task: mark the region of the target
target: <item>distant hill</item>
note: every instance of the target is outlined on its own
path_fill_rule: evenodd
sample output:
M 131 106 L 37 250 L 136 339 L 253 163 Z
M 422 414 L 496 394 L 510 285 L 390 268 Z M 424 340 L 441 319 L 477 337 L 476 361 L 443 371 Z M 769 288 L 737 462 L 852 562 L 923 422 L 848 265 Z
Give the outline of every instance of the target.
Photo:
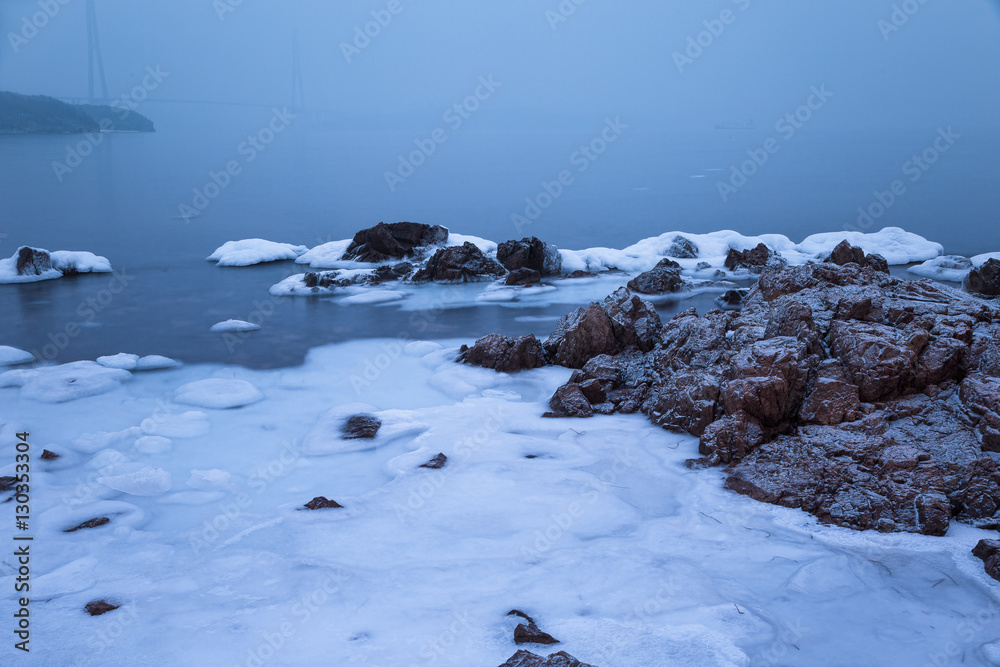
M 46 96 L 32 96 L 0 91 L 0 134 L 47 133 L 83 133 L 101 131 L 122 131 L 155 132 L 152 121 L 139 113 L 105 105 L 74 105 Z

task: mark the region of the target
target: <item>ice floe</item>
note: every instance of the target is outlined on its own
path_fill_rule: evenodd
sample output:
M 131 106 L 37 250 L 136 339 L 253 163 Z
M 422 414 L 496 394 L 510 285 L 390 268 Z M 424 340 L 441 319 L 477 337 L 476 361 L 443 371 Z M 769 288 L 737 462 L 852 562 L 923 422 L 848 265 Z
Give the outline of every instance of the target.
M 218 262 L 218 266 L 247 266 L 262 263 L 286 260 L 294 260 L 308 251 L 308 247 L 282 243 L 278 243 L 256 238 L 227 242 L 215 250 L 206 260 Z
M 264 398 L 264 394 L 254 385 L 246 380 L 232 379 L 210 378 L 186 384 L 178 388 L 172 397 L 175 402 L 213 409 L 228 409 L 240 407 L 258 402 Z
M 29 363 L 35 360 L 34 355 L 29 352 L 13 347 L 4 345 L 0 347 L 0 366 L 6 366 L 19 365 Z
M 213 332 L 247 332 L 261 329 L 262 325 L 240 320 L 231 319 L 214 324 L 209 330 Z
M 13 370 L 0 374 L 0 387 L 20 387 L 23 396 L 46 402 L 56 403 L 70 401 L 111 391 L 133 376 L 126 370 L 107 368 L 91 361 L 78 361 L 62 365 L 22 370 Z

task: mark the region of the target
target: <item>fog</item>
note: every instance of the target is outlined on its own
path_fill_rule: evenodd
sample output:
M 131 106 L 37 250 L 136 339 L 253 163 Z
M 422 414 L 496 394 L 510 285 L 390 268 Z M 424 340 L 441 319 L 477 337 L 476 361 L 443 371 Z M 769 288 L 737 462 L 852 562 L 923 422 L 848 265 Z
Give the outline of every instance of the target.
M 297 33 L 306 108 L 335 111 L 356 119 L 378 117 L 393 127 L 427 128 L 443 111 L 473 93 L 481 75 L 501 83 L 480 129 L 575 124 L 615 113 L 649 129 L 710 129 L 715 122 L 754 122 L 768 126 L 806 100 L 811 86 L 825 84 L 837 99 L 822 122 L 830 129 L 924 127 L 950 123 L 968 128 L 992 125 L 1000 105 L 1000 11 L 988 0 L 954 3 L 937 0 L 871 1 L 733 0 L 611 3 L 599 0 L 416 3 L 411 0 L 377 0 L 351 3 L 243 0 L 172 0 L 168 2 L 94 0 L 110 98 L 118 97 L 142 82 L 146 67 L 160 67 L 170 79 L 148 95 L 150 99 L 281 105 L 292 104 L 293 47 Z M 87 96 L 86 0 L 1 0 L 0 5 L 0 90 L 68 97 Z M 197 118 L 198 106 L 173 104 L 150 115 L 176 114 Z

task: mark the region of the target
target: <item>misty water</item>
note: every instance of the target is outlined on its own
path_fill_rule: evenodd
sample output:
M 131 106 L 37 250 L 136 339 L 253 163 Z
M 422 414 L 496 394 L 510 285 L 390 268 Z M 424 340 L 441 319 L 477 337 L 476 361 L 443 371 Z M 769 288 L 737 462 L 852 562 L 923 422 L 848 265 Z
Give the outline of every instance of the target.
M 756 128 L 672 133 L 641 119 L 609 116 L 564 120 L 480 111 L 455 128 L 442 117 L 360 118 L 293 112 L 285 108 L 150 104 L 141 109 L 157 123 L 156 134 L 0 136 L 0 197 L 4 205 L 2 246 L 5 257 L 21 245 L 90 251 L 108 258 L 121 275 L 92 274 L 32 284 L 0 286 L 0 327 L 7 342 L 59 363 L 117 353 L 163 354 L 188 361 L 226 361 L 261 367 L 299 364 L 310 346 L 361 337 L 398 336 L 413 338 L 474 337 L 490 332 L 546 334 L 567 305 L 512 308 L 502 305 L 461 308 L 420 320 L 393 304 L 340 307 L 322 299 L 270 298 L 268 287 L 306 268 L 289 261 L 243 268 L 221 268 L 203 259 L 225 241 L 256 237 L 309 246 L 345 238 L 374 223 L 406 220 L 444 225 L 452 231 L 500 241 L 534 235 L 563 248 L 620 247 L 673 229 L 699 233 L 731 228 L 745 234 L 779 233 L 797 241 L 814 232 L 898 226 L 943 244 L 947 253 L 970 255 L 997 250 L 995 160 L 1000 143 L 988 130 L 950 128 L 959 139 L 914 181 L 913 157 L 924 153 L 948 127 L 883 131 L 842 131 L 825 128 L 821 114 L 787 138 L 787 128 L 758 122 Z M 264 329 L 232 346 L 207 329 L 225 318 L 247 319 L 256 313 L 268 315 Z M 399 163 L 428 141 L 437 127 L 447 135 L 410 175 Z M 859 207 L 878 213 L 877 198 L 898 178 L 907 188 L 878 219 L 860 217 Z M 598 137 L 609 121 L 619 124 L 621 135 L 600 154 L 579 151 Z M 530 210 L 530 199 L 547 205 L 545 193 L 566 169 L 574 178 L 547 207 Z M 713 308 L 712 295 L 661 305 L 663 315 L 692 307 Z M 82 325 L 66 344 L 42 350 L 71 323 Z M 780 148 L 753 170 L 743 164 L 760 157 L 769 138 Z M 278 117 L 271 143 L 246 143 Z M 732 176 L 734 166 L 754 173 L 744 182 Z M 239 166 L 234 176 L 220 176 L 232 162 Z M 111 288 L 111 302 L 92 301 Z M 388 184 L 387 172 L 408 176 Z M 71 153 L 87 153 L 76 166 Z M 740 186 L 720 193 L 720 183 Z

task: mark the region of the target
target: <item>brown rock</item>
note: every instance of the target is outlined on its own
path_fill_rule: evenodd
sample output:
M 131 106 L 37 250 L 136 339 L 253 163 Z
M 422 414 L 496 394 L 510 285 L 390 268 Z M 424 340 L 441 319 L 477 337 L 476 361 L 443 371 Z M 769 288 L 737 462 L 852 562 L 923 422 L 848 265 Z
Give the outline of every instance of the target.
M 888 262 L 880 255 L 876 254 L 866 255 L 862 248 L 851 245 L 848 241 L 844 240 L 835 247 L 831 254 L 825 261 L 839 265 L 843 265 L 849 263 L 853 263 L 863 267 L 870 267 L 877 271 L 888 273 Z
M 444 467 L 447 462 L 448 458 L 445 454 L 439 453 L 425 463 L 420 465 L 419 467 L 429 469 L 440 469 Z
M 971 270 L 964 280 L 963 286 L 967 291 L 992 296 L 1000 295 L 1000 261 L 991 258 L 978 268 Z
M 54 460 L 60 458 L 60 455 L 50 451 L 51 450 L 44 449 L 40 457 L 41 460 Z
M 310 501 L 304 504 L 304 508 L 309 510 L 330 509 L 343 508 L 343 506 L 334 500 L 330 500 L 323 496 L 319 496 L 314 498 Z
M 16 270 L 18 275 L 40 275 L 45 272 L 52 269 L 51 258 L 49 254 L 45 251 L 24 246 L 18 249 L 16 264 Z
M 560 272 L 562 263 L 561 256 L 555 246 L 543 242 L 535 237 L 530 237 L 516 241 L 512 240 L 499 244 L 497 251 L 497 260 L 503 267 L 512 272 L 524 268 L 535 271 L 542 275 L 552 275 Z
M 344 440 L 357 439 L 374 439 L 381 425 L 381 421 L 372 415 L 360 414 L 348 418 L 342 428 L 342 436 Z
M 104 600 L 89 601 L 85 606 L 85 610 L 92 616 L 100 616 L 116 609 L 120 607 L 120 605 L 115 605 Z
M 533 334 L 515 339 L 497 334 L 491 334 L 477 340 L 472 347 L 462 346 L 458 360 L 469 364 L 493 369 L 499 372 L 511 373 L 541 367 L 546 364 L 542 345 Z
M 63 532 L 70 533 L 78 531 L 78 530 L 94 528 L 104 525 L 110 522 L 109 517 L 97 517 L 83 522 L 73 527 L 64 530 Z
M 505 269 L 497 262 L 485 256 L 479 248 L 470 242 L 466 242 L 461 246 L 455 246 L 444 248 L 435 252 L 426 265 L 411 278 L 415 282 L 431 281 L 442 282 L 470 282 L 495 279 L 505 274 Z
M 661 294 L 676 293 L 685 289 L 686 285 L 681 276 L 679 265 L 675 262 L 664 259 L 654 269 L 641 273 L 627 283 L 627 287 L 634 292 L 645 294 Z
M 986 573 L 993 578 L 1000 581 L 1000 540 L 990 540 L 984 539 L 979 541 L 972 551 L 973 555 L 983 561 Z
M 442 244 L 448 239 L 448 230 L 442 227 L 410 222 L 389 223 L 380 223 L 374 227 L 357 232 L 344 255 L 345 259 L 363 262 L 382 262 L 394 258 L 399 259 L 410 256 L 418 246 Z
M 579 384 L 567 383 L 556 390 L 549 403 L 550 408 L 554 417 L 591 417 L 595 412 Z
M 760 273 L 764 267 L 773 264 L 784 264 L 786 261 L 762 242 L 754 248 L 742 252 L 731 247 L 724 262 L 726 269 L 733 271 L 742 268 L 748 269 L 752 272 Z
M 556 652 L 545 658 L 525 650 L 518 650 L 509 660 L 498 667 L 595 667 L 581 662 L 572 656 L 562 651 Z
M 539 283 L 541 278 L 541 273 L 536 270 L 528 268 L 520 268 L 512 271 L 507 277 L 505 281 L 505 285 L 512 286 L 519 286 L 535 284 Z

